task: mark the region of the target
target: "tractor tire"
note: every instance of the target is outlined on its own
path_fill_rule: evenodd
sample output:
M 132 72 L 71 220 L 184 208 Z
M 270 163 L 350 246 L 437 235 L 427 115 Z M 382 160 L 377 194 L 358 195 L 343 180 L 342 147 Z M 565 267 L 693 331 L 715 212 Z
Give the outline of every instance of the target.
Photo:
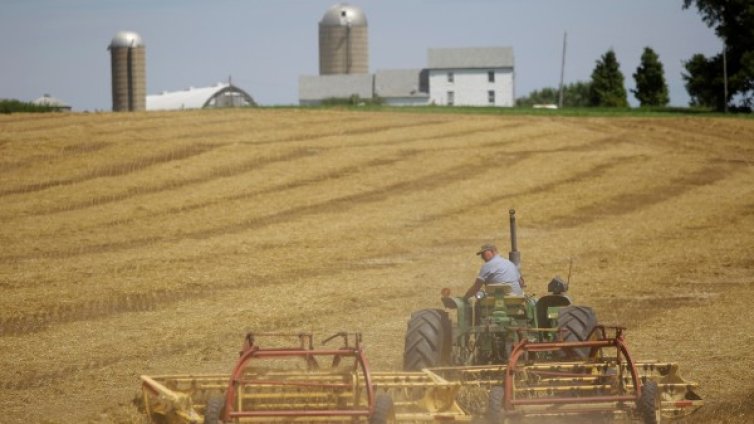
M 452 325 L 446 312 L 438 309 L 425 309 L 413 313 L 409 321 L 405 339 L 403 368 L 407 371 L 418 371 L 424 368 L 450 365 L 450 356 L 452 348 Z
M 217 395 L 209 398 L 206 405 L 204 413 L 204 424 L 222 424 L 221 418 L 223 414 L 225 405 L 225 396 L 217 396 Z
M 394 423 L 395 421 L 394 405 L 391 397 L 386 394 L 382 393 L 376 395 L 374 412 L 369 419 L 369 424 L 383 424 Z
M 488 404 L 486 414 L 485 416 L 487 424 L 501 424 L 505 422 L 504 397 L 504 388 L 501 386 L 493 386 L 489 392 L 488 397 Z
M 658 394 L 658 387 L 656 382 L 652 381 L 646 381 L 642 387 L 642 392 L 641 396 L 637 402 L 637 409 L 641 415 L 642 423 L 647 424 L 659 424 L 661 421 L 661 406 Z
M 570 342 L 586 341 L 597 324 L 597 318 L 595 313 L 590 307 L 578 306 L 568 306 L 560 309 L 558 317 L 558 324 L 559 334 L 563 341 Z M 590 353 L 590 348 L 579 348 L 577 349 L 570 349 L 564 356 L 577 359 L 587 359 Z

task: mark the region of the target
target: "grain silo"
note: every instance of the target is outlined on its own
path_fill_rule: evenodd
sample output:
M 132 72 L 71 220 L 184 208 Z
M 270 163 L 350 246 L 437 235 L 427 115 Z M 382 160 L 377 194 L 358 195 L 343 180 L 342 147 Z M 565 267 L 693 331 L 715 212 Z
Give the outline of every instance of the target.
M 319 23 L 319 53 L 320 75 L 341 74 L 365 74 L 369 73 L 367 23 L 366 16 L 359 8 L 343 3 L 339 3 L 329 8 Z
M 108 48 L 111 53 L 112 87 L 113 111 L 144 111 L 146 107 L 145 47 L 140 36 L 134 32 L 122 31 L 116 34 Z

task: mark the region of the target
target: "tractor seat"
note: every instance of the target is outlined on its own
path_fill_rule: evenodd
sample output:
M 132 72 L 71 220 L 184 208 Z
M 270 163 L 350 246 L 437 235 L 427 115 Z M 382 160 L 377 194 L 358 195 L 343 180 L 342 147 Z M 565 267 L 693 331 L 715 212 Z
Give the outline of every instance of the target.
M 495 294 L 499 293 L 506 297 L 511 295 L 512 289 L 511 285 L 503 283 L 493 283 L 491 284 L 487 284 L 486 287 L 487 291 L 491 293 L 491 294 Z

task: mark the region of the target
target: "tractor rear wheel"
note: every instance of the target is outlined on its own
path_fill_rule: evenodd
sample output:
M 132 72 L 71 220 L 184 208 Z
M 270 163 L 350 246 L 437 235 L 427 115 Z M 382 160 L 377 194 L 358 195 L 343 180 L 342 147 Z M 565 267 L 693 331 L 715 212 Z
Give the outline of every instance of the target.
M 559 335 L 562 341 L 571 342 L 586 341 L 597 324 L 597 320 L 596 315 L 590 307 L 578 306 L 567 306 L 559 310 L 558 323 Z M 570 349 L 567 356 L 574 357 L 580 359 L 586 359 L 590 353 L 590 348 L 579 348 L 575 349 Z
M 416 371 L 426 368 L 446 365 L 450 365 L 450 354 L 452 347 L 452 329 L 450 319 L 445 311 L 437 309 L 425 309 L 413 313 L 409 321 L 405 338 L 404 355 L 404 371 Z
M 208 399 L 205 409 L 204 414 L 204 424 L 220 424 L 222 423 L 221 419 L 224 407 L 225 407 L 225 396 L 213 396 Z
M 394 405 L 391 397 L 386 394 L 382 393 L 376 395 L 374 412 L 369 419 L 369 424 L 386 424 L 395 422 Z
M 661 412 L 660 403 L 658 395 L 658 387 L 656 382 L 652 381 L 647 381 L 642 387 L 642 393 L 637 403 L 637 408 L 641 415 L 643 424 L 659 424 L 661 420 Z

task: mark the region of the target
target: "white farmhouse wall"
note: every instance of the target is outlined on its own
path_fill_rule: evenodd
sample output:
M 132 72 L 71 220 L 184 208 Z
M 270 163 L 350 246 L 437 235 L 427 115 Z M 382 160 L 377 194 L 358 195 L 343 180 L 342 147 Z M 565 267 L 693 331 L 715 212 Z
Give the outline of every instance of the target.
M 448 105 L 448 92 L 454 92 L 454 99 L 453 104 L 459 106 L 493 106 L 512 107 L 514 103 L 514 77 L 513 70 L 509 68 L 503 69 L 429 69 L 430 104 Z M 495 91 L 494 105 L 489 102 L 489 91 Z M 493 82 L 488 81 L 488 71 L 494 71 L 495 77 Z M 448 81 L 448 75 L 453 72 L 453 82 Z

